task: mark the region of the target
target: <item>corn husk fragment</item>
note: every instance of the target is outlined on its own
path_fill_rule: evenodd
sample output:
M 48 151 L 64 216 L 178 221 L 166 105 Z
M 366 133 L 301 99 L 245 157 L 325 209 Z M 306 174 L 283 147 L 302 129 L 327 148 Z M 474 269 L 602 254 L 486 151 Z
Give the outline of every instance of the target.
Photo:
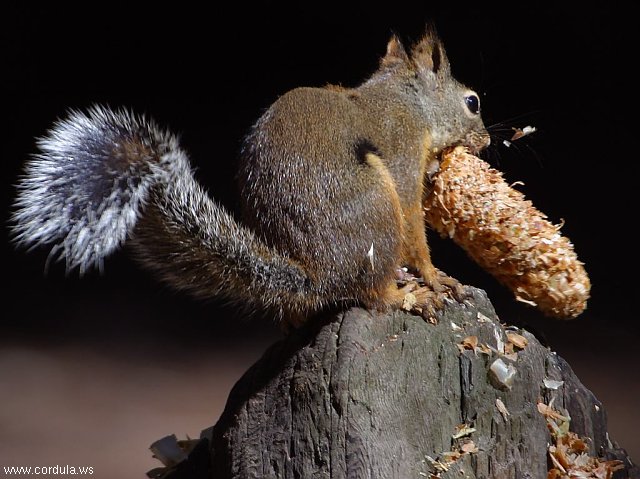
M 507 408 L 503 401 L 499 398 L 496 398 L 495 403 L 498 410 L 502 416 L 505 421 L 507 421 L 509 416 L 510 416 L 510 413 Z
M 528 340 L 523 336 L 519 334 L 509 331 L 506 334 L 508 342 L 513 345 L 519 349 L 523 350 L 527 345 L 528 344 Z
M 465 250 L 472 259 L 512 291 L 518 300 L 537 307 L 547 315 L 565 319 L 574 318 L 585 310 L 590 290 L 590 281 L 582 263 L 578 259 L 571 242 L 559 232 L 560 227 L 552 224 L 522 193 L 509 186 L 499 172 L 460 146 L 444 154 L 440 169 L 434 178 L 434 188 L 425 201 L 426 222 L 443 236 L 450 238 Z
M 615 472 L 624 469 L 623 463 L 618 460 L 609 460 L 589 455 L 588 439 L 579 436 L 570 430 L 570 423 L 571 419 L 568 414 L 562 414 L 553 408 L 551 402 L 549 405 L 540 402 L 536 405 L 538 410 L 545 418 L 554 443 L 548 445 L 549 458 L 551 462 L 546 479 L 576 479 L 580 478 L 591 479 L 613 479 Z

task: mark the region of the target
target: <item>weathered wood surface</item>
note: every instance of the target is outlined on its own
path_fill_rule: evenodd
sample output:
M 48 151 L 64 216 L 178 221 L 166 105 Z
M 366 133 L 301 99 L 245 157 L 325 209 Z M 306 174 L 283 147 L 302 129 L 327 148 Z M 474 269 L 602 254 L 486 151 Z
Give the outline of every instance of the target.
M 624 460 L 628 470 L 618 472 L 615 477 L 637 477 L 638 469 L 632 467 L 624 451 L 613 447 L 607 438 L 605 408 L 580 382 L 563 360 L 540 344 L 529 332 L 520 332 L 530 341 L 513 364 L 517 371 L 512 387 L 507 389 L 490 380 L 489 366 L 498 356 L 457 348 L 464 337 L 477 336 L 480 343 L 499 349 L 501 341 L 506 343 L 505 332 L 484 292 L 471 288 L 472 298 L 463 304 L 453 303 L 446 306 L 437 326 L 400 311 L 382 314 L 354 308 L 320 324 L 309 325 L 272 346 L 237 383 L 217 424 L 206 434 L 211 442 L 208 456 L 200 451 L 190 459 L 189 476 L 180 476 L 178 467 L 170 477 L 255 478 L 427 478 L 436 472 L 432 460 L 460 447 L 452 437 L 458 425 L 465 423 L 476 429 L 468 436 L 479 450 L 461 457 L 437 477 L 466 478 L 547 478 L 549 434 L 545 419 L 537 410 L 538 400 L 569 410 L 573 432 L 591 438 L 591 453 Z M 543 378 L 565 381 L 556 391 L 544 387 Z M 496 406 L 496 398 L 502 401 L 511 415 L 503 416 Z

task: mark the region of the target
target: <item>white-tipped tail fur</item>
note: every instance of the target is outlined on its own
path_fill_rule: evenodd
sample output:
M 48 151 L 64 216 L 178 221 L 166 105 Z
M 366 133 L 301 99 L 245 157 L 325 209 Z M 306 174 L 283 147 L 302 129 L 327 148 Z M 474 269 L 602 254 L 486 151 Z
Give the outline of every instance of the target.
M 178 150 L 176 138 L 161 131 L 148 121 L 122 110 L 116 112 L 96 106 L 85 113 L 73 110 L 66 119 L 58 121 L 45 137 L 38 140 L 39 153 L 26 164 L 25 172 L 17 186 L 18 193 L 13 216 L 13 232 L 17 243 L 24 246 L 54 244 L 52 251 L 53 259 L 64 259 L 68 269 L 79 268 L 81 274 L 92 266 L 101 267 L 103 259 L 123 243 L 134 226 L 151 185 L 166 178 L 167 170 L 175 167 L 188 168 L 186 157 Z
M 308 291 L 309 281 L 306 273 L 299 265 L 268 247 L 250 230 L 240 224 L 218 204 L 210 199 L 194 178 L 186 154 L 181 150 L 175 137 L 158 129 L 152 122 L 122 110 L 116 112 L 100 107 L 94 107 L 86 113 L 74 111 L 65 119 L 57 122 L 47 136 L 39 140 L 40 153 L 30 160 L 17 186 L 18 191 L 13 218 L 13 231 L 16 242 L 23 246 L 53 244 L 52 254 L 55 259 L 65 259 L 68 269 L 78 268 L 81 274 L 92 266 L 101 267 L 104 258 L 131 238 L 138 259 L 172 285 L 202 297 L 223 296 L 251 307 L 271 307 L 284 314 L 316 310 L 323 303 Z

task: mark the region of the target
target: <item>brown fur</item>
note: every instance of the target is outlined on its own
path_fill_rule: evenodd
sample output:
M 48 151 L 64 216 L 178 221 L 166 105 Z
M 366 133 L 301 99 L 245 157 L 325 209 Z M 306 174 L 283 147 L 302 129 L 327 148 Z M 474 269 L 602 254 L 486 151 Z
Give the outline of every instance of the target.
M 488 137 L 480 119 L 470 120 L 465 117 L 463 94 L 467 90 L 450 77 L 448 62 L 441 44 L 432 32 L 428 32 L 409 55 L 396 37 L 391 38 L 379 70 L 369 81 L 354 89 L 330 86 L 324 89 L 298 88 L 282 96 L 258 122 L 246 142 L 239 175 L 245 220 L 265 242 L 303 265 L 313 284 L 312 289 L 331 304 L 345 300 L 376 306 L 398 303 L 394 275 L 399 267 L 405 266 L 423 277 L 429 291 L 440 293 L 455 283 L 437 272 L 432 263 L 427 243 L 422 205 L 426 165 L 445 147 L 464 143 L 474 134 L 478 142 L 471 147 L 478 149 L 486 144 Z M 422 294 L 424 301 L 434 301 L 434 294 Z M 373 244 L 373 259 L 366 256 Z
M 431 29 L 413 48 L 407 51 L 397 37 L 391 39 L 377 71 L 358 87 L 297 88 L 281 96 L 260 118 L 244 142 L 238 173 L 243 220 L 238 220 L 207 194 L 194 178 L 187 155 L 179 146 L 177 138 L 144 118 L 122 110 L 95 107 L 86 113 L 73 112 L 41 141 L 41 154 L 30 164 L 17 201 L 16 235 L 23 244 L 57 243 L 53 251 L 82 272 L 92 265 L 100 266 L 105 257 L 126 241 L 131 242 L 139 260 L 171 285 L 200 297 L 222 297 L 253 310 L 271 311 L 294 327 L 325 309 L 357 304 L 375 308 L 401 305 L 404 292 L 396 287 L 395 279 L 402 266 L 425 278 L 425 286 L 414 293 L 422 310 L 430 316 L 441 303 L 444 292 L 458 285 L 433 267 L 426 238 L 422 205 L 428 164 L 431 172 L 444 148 L 463 144 L 477 151 L 489 142 L 478 111 L 470 111 L 466 99 L 472 92 L 452 78 L 443 45 Z

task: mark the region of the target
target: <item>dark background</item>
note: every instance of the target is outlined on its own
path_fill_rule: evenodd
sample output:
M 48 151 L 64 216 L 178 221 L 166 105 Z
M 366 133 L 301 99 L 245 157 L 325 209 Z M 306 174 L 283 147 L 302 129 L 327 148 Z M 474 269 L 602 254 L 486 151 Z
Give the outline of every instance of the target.
M 503 322 L 527 326 L 569 362 L 610 413 L 610 435 L 638 459 L 640 446 L 635 430 L 640 427 L 640 377 L 637 347 L 640 336 L 635 316 L 636 270 L 637 165 L 636 161 L 638 82 L 628 69 L 636 62 L 634 12 L 610 6 L 548 4 L 479 2 L 475 7 L 441 2 L 393 2 L 386 5 L 260 2 L 260 7 L 239 2 L 233 6 L 211 6 L 209 11 L 174 5 L 146 10 L 129 5 L 75 9 L 10 7 L 0 21 L 2 67 L 2 221 L 8 221 L 14 183 L 26 158 L 35 151 L 34 140 L 69 108 L 83 108 L 95 103 L 130 107 L 179 133 L 201 180 L 216 199 L 235 211 L 234 167 L 241 140 L 253 122 L 279 95 L 296 86 L 320 86 L 330 83 L 355 86 L 374 70 L 392 31 L 409 43 L 418 39 L 427 20 L 433 20 L 445 44 L 455 76 L 481 94 L 485 124 L 494 126 L 493 146 L 483 157 L 504 172 L 508 182 L 523 181 L 522 192 L 555 223 L 566 221 L 561 231 L 571 239 L 594 284 L 588 310 L 574 322 L 551 321 L 518 302 L 449 242 L 430 235 L 435 265 L 461 280 L 487 290 Z M 58 263 L 44 273 L 46 251 L 16 252 L 3 228 L 4 311 L 0 334 L 0 400 L 13 405 L 0 412 L 0 462 L 22 463 L 93 460 L 105 472 L 139 472 L 147 466 L 147 444 L 166 433 L 198 435 L 200 429 L 213 424 L 232 383 L 280 333 L 268 320 L 241 318 L 232 307 L 196 301 L 165 289 L 120 251 L 106 262 L 104 274 L 91 273 L 81 280 Z M 121 452 L 83 450 L 96 428 L 132 453 L 125 461 Z M 63 423 L 56 422 L 54 437 L 44 436 L 40 457 L 22 442 L 41 434 L 51 418 L 66 415 Z M 539 131 L 507 148 L 501 144 L 513 127 L 535 126 Z M 86 388 L 97 391 L 93 402 L 83 403 Z M 120 411 L 130 411 L 131 417 L 114 419 Z M 142 411 L 130 406 L 144 400 Z M 81 420 L 92 425 L 69 426 Z

